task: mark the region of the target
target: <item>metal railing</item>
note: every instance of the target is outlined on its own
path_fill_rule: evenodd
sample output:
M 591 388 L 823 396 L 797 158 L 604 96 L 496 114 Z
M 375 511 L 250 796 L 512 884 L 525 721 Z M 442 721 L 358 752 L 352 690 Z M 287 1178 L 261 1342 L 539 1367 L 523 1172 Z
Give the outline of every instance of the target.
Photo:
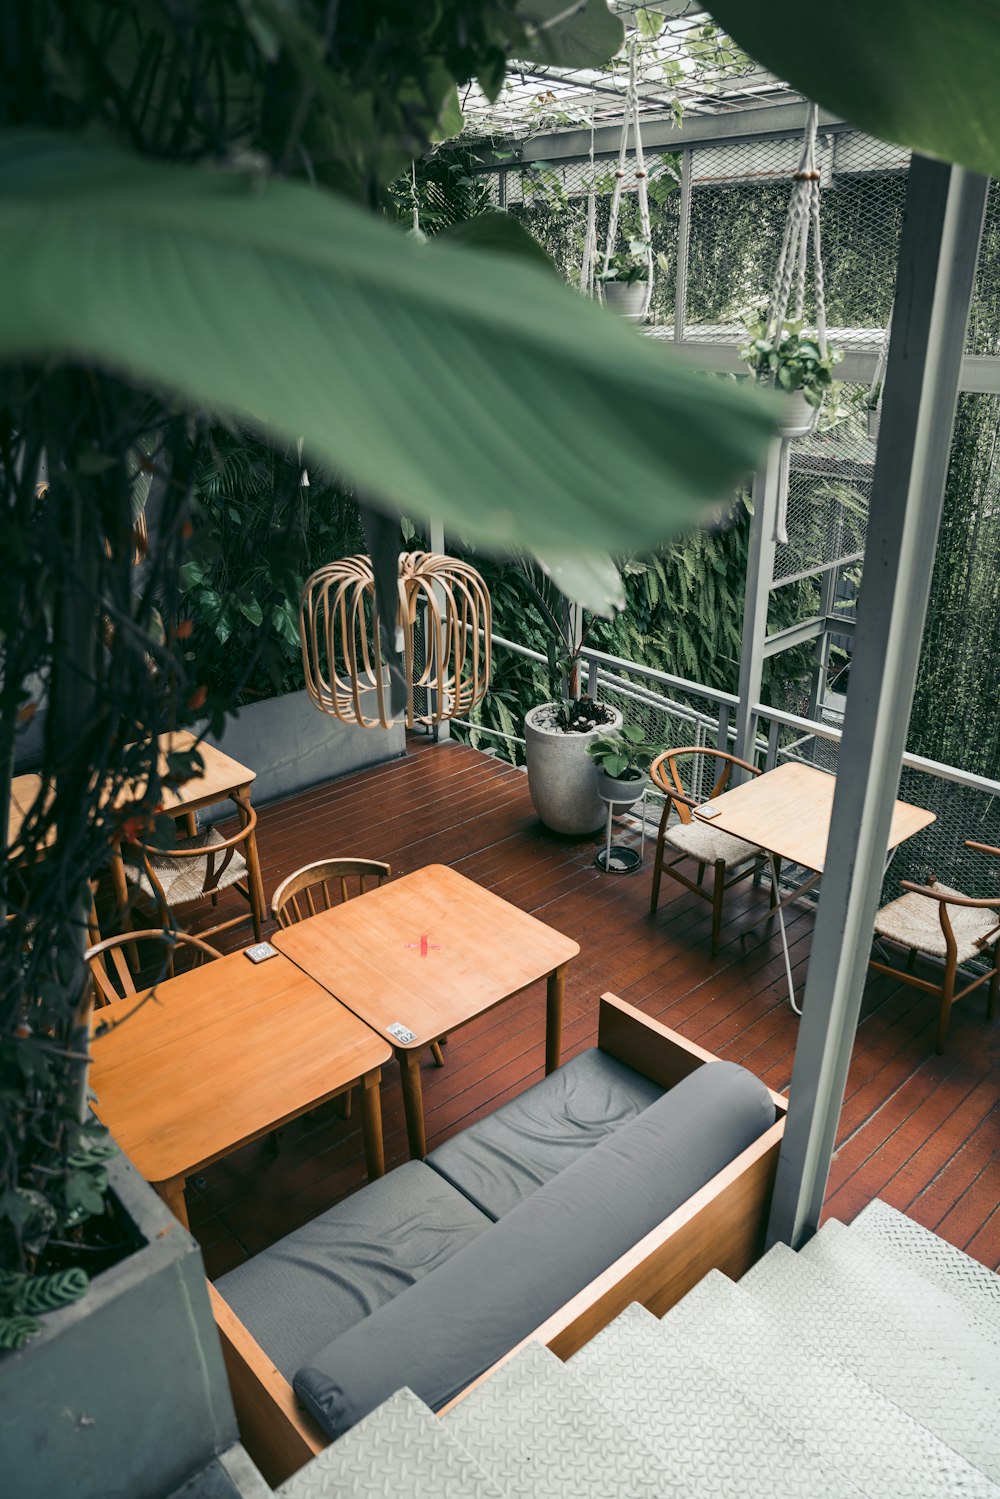
M 923 880 L 933 877 L 973 895 L 995 894 L 995 864 L 963 849 L 967 837 L 1000 847 L 1000 781 L 907 752 L 904 756 L 899 796 L 935 812 L 935 822 L 897 850 L 883 898 L 897 892 L 900 878 Z M 689 744 L 727 749 L 734 742 L 738 699 L 735 694 L 587 647 L 581 654 L 589 693 L 618 707 L 626 722 L 640 725 L 647 739 L 668 748 Z M 835 773 L 842 730 L 835 724 L 811 719 L 758 702 L 753 708 L 755 763 L 768 770 L 783 760 L 798 760 Z M 509 651 L 548 667 L 544 654 L 495 634 L 492 639 L 495 650 Z M 523 738 L 466 719 L 453 721 L 479 735 L 523 745 Z M 650 795 L 651 811 L 659 815 L 657 799 Z M 707 794 L 707 787 L 694 786 L 694 795 Z

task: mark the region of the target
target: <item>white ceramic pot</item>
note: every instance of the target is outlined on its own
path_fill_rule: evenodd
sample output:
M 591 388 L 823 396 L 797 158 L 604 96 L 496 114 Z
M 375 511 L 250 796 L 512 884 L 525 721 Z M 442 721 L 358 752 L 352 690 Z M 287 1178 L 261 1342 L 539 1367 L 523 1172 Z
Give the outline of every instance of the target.
M 611 776 L 602 770 L 597 769 L 597 792 L 605 803 L 609 802 L 613 803 L 613 815 L 619 815 L 629 809 L 642 795 L 647 779 L 643 774 L 634 779 L 622 779 Z
M 587 756 L 587 746 L 598 738 L 620 729 L 622 722 L 621 713 L 611 708 L 612 720 L 585 733 L 566 733 L 552 726 L 550 720 L 557 705 L 549 703 L 531 709 L 525 717 L 526 756 L 529 790 L 534 807 L 541 821 L 554 832 L 576 835 L 595 832 L 606 824 L 606 809 L 597 792 L 594 762 Z
M 790 392 L 779 392 L 782 397 L 782 408 L 779 415 L 779 433 L 782 438 L 793 438 L 808 435 L 815 427 L 819 414 L 819 408 L 810 406 L 801 390 Z
M 635 282 L 630 285 L 623 282 L 608 281 L 603 283 L 605 303 L 610 309 L 628 320 L 639 321 L 643 320 L 646 292 L 646 282 Z

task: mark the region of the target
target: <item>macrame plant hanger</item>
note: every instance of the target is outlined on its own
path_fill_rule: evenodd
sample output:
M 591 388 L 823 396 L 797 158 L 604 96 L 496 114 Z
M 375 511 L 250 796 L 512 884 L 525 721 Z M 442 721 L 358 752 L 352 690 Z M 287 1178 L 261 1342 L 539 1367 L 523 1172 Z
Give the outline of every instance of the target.
M 779 257 L 771 289 L 765 333 L 767 340 L 779 340 L 791 306 L 791 319 L 797 322 L 804 317 L 807 272 L 811 240 L 815 300 L 817 341 L 821 356 L 825 358 L 828 351 L 820 230 L 820 174 L 816 156 L 818 106 L 810 105 L 808 113 L 802 151 L 793 184 Z M 783 439 L 783 450 L 775 512 L 774 539 L 780 544 L 787 544 L 788 456 L 788 439 Z
M 589 187 L 585 230 L 580 277 L 580 291 L 586 296 L 594 298 L 596 285 L 597 239 L 596 216 L 595 137 L 596 91 L 592 86 L 590 122 L 589 167 Z
M 652 251 L 647 179 L 641 134 L 637 70 L 638 36 L 633 34 L 629 47 L 629 75 L 625 98 L 621 138 L 603 262 L 603 272 L 607 272 L 616 245 L 628 150 L 628 141 L 630 124 L 634 132 L 635 177 L 637 184 L 641 232 L 646 248 L 647 273 L 646 290 L 641 316 L 643 321 L 648 315 L 653 290 L 654 260 Z M 601 283 L 603 301 L 603 279 Z

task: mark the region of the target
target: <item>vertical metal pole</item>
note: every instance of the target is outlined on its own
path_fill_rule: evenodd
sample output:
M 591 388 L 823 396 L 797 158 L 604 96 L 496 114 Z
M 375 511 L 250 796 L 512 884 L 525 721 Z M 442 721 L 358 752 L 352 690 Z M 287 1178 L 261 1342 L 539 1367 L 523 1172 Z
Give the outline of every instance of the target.
M 678 347 L 683 342 L 686 319 L 686 306 L 690 236 L 692 149 L 687 147 L 682 153 L 679 211 L 679 222 L 675 284 L 674 342 Z
M 753 708 L 760 699 L 770 591 L 773 580 L 776 545 L 774 537 L 779 488 L 787 474 L 788 455 L 787 444 L 775 437 L 770 446 L 765 468 L 755 475 L 753 483 L 753 507 L 748 554 L 737 713 L 735 753 L 740 758 L 752 761 L 756 724 Z
M 429 543 L 431 552 L 441 554 L 445 553 L 445 538 L 443 522 L 431 518 L 429 525 Z M 437 742 L 448 741 L 451 737 L 450 722 L 446 718 L 435 726 L 433 733 Z M 434 585 L 434 590 L 440 607 L 444 607 L 445 602 L 443 590 L 438 585 Z
M 897 276 L 895 314 L 869 518 L 862 587 L 829 842 L 813 940 L 783 1148 L 779 1162 L 768 1239 L 800 1246 L 818 1227 L 860 1007 L 910 713 L 943 501 L 963 351 L 988 182 L 964 170 L 914 155 L 909 178 Z

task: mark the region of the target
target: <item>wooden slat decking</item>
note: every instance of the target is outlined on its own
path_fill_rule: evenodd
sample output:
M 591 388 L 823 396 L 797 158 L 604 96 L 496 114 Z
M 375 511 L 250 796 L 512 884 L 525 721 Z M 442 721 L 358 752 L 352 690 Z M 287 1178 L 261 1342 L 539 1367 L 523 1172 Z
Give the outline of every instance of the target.
M 259 839 L 267 895 L 294 869 L 323 856 L 352 855 L 388 860 L 397 875 L 431 862 L 445 862 L 576 939 L 582 950 L 568 972 L 563 1057 L 595 1043 L 598 995 L 608 989 L 714 1051 L 747 1066 L 779 1092 L 789 1086 L 798 1024 L 787 1003 L 779 936 L 763 925 L 748 929 L 746 916 L 766 909 L 766 893 L 746 882 L 728 896 L 720 955 L 709 956 L 710 908 L 664 877 L 657 916 L 648 916 L 651 845 L 643 869 L 631 876 L 606 876 L 592 866 L 598 840 L 567 841 L 543 830 L 533 813 L 523 773 L 458 744 L 433 745 L 417 738 L 406 758 L 330 783 L 260 810 Z M 848 1221 L 878 1194 L 994 1268 L 1000 1266 L 1000 1022 L 988 1026 L 982 997 L 955 1008 L 945 1056 L 934 1055 L 937 1006 L 916 991 L 878 976 L 868 983 L 825 1211 Z M 277 1149 L 260 1141 L 214 1166 L 188 1188 L 192 1228 L 201 1243 L 210 1275 L 217 1276 L 305 1221 L 364 1181 L 358 1110 L 346 1121 L 334 1103 L 287 1128 Z M 544 988 L 541 984 L 453 1035 L 442 1070 L 427 1060 L 423 1075 L 429 1149 L 543 1075 Z M 387 1166 L 407 1158 L 399 1074 L 392 1062 L 382 1083 Z M 804 982 L 814 917 L 804 904 L 789 911 L 789 938 L 798 989 Z M 233 947 L 252 940 L 236 932 Z

